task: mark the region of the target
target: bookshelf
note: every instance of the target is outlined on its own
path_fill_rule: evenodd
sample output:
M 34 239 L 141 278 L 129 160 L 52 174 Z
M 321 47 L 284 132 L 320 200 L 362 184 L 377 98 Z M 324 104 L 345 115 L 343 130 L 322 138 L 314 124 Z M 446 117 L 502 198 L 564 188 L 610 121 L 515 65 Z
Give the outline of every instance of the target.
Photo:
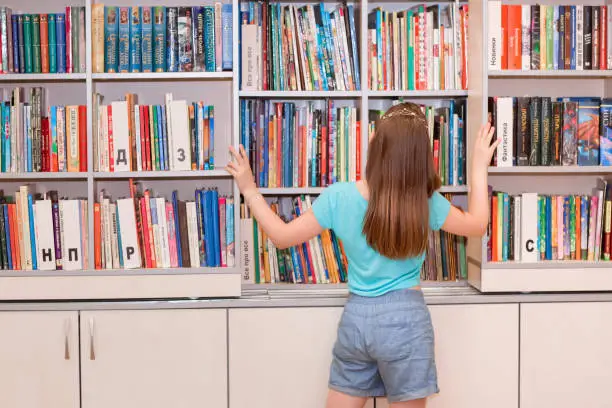
M 261 285 L 241 285 L 240 266 L 239 191 L 223 167 L 229 158 L 228 146 L 238 146 L 240 138 L 240 100 L 245 99 L 260 99 L 303 102 L 310 100 L 321 101 L 327 99 L 338 101 L 338 106 L 351 106 L 356 108 L 362 131 L 359 141 L 362 155 L 361 171 L 364 175 L 368 141 L 367 126 L 369 109 L 388 109 L 397 98 L 426 103 L 452 99 L 470 100 L 471 90 L 427 90 L 419 91 L 397 90 L 382 91 L 368 89 L 367 29 L 369 12 L 378 6 L 393 11 L 414 7 L 418 3 L 402 4 L 394 1 L 370 2 L 366 0 L 350 2 L 355 8 L 355 26 L 361 78 L 358 91 L 246 91 L 240 89 L 239 20 L 240 0 L 223 0 L 233 6 L 233 71 L 213 72 L 93 73 L 91 36 L 92 6 L 98 2 L 112 7 L 133 5 L 123 0 L 96 1 L 56 0 L 25 2 L 10 0 L 4 4 L 15 11 L 26 13 L 51 13 L 63 10 L 65 6 L 86 6 L 86 72 L 67 74 L 0 74 L 0 88 L 43 86 L 46 90 L 46 105 L 79 103 L 87 106 L 88 167 L 86 172 L 70 173 L 0 173 L 0 187 L 10 193 L 23 184 L 29 184 L 35 191 L 57 189 L 64 195 L 88 199 L 88 235 L 94 237 L 93 206 L 102 190 L 114 199 L 129 196 L 128 179 L 133 179 L 142 186 L 168 198 L 173 190 L 177 190 L 182 198 L 188 198 L 195 188 L 216 187 L 221 193 L 233 195 L 235 202 L 235 220 L 236 266 L 232 268 L 190 268 L 166 269 L 55 271 L 7 271 L 0 273 L 0 285 L 7 289 L 0 291 L 0 300 L 37 299 L 79 299 L 175 297 L 223 297 L 240 296 L 241 289 L 284 289 L 294 286 L 285 284 Z M 172 92 L 175 99 L 200 100 L 215 107 L 215 168 L 211 170 L 188 171 L 110 172 L 94 171 L 93 130 L 93 94 L 98 93 L 104 96 L 103 103 L 122 100 L 125 93 L 137 94 L 139 104 L 161 103 L 165 92 Z M 319 195 L 322 187 L 298 188 L 273 188 L 261 189 L 265 196 Z M 208 0 L 167 0 L 163 6 L 192 6 L 213 3 Z M 345 288 L 347 285 L 295 285 L 296 289 L 317 290 L 325 288 Z M 450 193 L 467 193 L 467 186 L 443 186 L 442 191 Z M 91 269 L 93 264 L 94 244 L 90 238 L 87 251 Z M 319 3 L 303 0 L 299 5 Z M 441 286 L 458 284 L 442 282 Z M 328 7 L 338 2 L 325 2 Z M 139 4 L 152 5 L 146 1 Z
M 468 100 L 469 130 L 468 128 L 469 145 L 477 131 L 479 124 L 486 121 L 488 109 L 487 97 L 500 96 L 520 97 L 525 96 L 564 97 L 610 97 L 612 70 L 489 70 L 487 57 L 488 21 L 488 2 L 480 0 L 470 1 L 470 47 L 471 53 L 470 90 Z M 468 240 L 468 282 L 483 292 L 569 292 L 612 291 L 612 280 L 609 273 L 611 265 L 606 261 L 591 261 L 567 260 L 528 262 L 515 261 L 499 262 L 487 262 L 486 237 L 481 240 Z M 525 192 L 536 192 L 540 194 L 591 194 L 599 178 L 608 178 L 612 171 L 611 166 L 527 166 L 523 167 L 489 167 L 489 183 L 495 190 L 518 194 Z M 597 6 L 609 4 L 608 2 L 588 1 L 580 4 Z M 536 1 L 526 0 L 519 4 L 536 5 Z M 556 6 L 564 3 L 550 2 Z

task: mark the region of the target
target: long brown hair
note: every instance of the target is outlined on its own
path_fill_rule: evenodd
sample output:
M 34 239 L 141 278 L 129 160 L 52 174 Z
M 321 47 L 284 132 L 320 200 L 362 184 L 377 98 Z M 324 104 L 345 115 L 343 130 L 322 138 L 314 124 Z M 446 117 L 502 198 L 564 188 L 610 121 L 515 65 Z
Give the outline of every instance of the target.
M 402 259 L 419 255 L 425 251 L 429 232 L 429 211 L 428 200 L 441 184 L 440 179 L 435 171 L 425 115 L 417 104 L 411 103 L 403 103 L 394 106 L 386 112 L 376 125 L 375 134 L 369 144 L 366 169 L 366 179 L 369 191 L 369 200 L 363 226 L 363 232 L 369 245 L 383 256 L 393 259 Z

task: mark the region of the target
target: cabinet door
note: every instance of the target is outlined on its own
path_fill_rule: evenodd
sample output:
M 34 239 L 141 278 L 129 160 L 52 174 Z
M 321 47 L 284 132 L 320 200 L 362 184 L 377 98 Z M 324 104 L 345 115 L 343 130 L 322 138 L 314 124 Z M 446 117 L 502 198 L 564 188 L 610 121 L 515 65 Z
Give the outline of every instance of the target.
M 581 407 L 596 408 L 608 408 L 612 406 L 612 395 L 609 388 L 612 383 L 612 303 L 563 303 L 545 304 L 521 304 L 521 408 L 539 408 L 544 407 L 567 408 Z
M 0 312 L 0 407 L 13 408 L 29 408 L 52 407 L 79 408 L 78 325 L 78 312 Z
M 440 393 L 428 399 L 427 408 L 518 408 L 518 305 L 446 305 L 430 307 L 435 332 L 436 350 L 436 361 Z M 378 399 L 376 408 L 388 408 L 388 403 L 383 399 Z M 541 405 L 541 407 L 554 405 Z
M 81 319 L 82 408 L 158 408 L 227 407 L 227 349 L 226 310 L 153 310 L 149 311 L 110 311 L 82 312 Z
M 305 408 L 324 407 L 328 390 L 328 383 L 332 349 L 336 336 L 338 323 L 342 312 L 342 307 L 327 308 L 234 309 L 229 311 L 230 408 Z M 371 400 L 367 407 L 372 407 Z

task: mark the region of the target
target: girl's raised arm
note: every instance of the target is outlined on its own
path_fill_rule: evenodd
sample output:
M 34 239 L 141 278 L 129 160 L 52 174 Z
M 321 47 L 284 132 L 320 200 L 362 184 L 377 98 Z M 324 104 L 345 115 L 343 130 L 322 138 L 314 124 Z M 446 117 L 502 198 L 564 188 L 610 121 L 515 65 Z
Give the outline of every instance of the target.
M 489 122 L 481 127 L 473 148 L 470 174 L 468 211 L 464 212 L 452 205 L 445 222 L 442 226 L 442 230 L 453 234 L 465 236 L 482 236 L 486 232 L 489 215 L 488 188 L 488 167 L 492 157 L 500 141 L 500 138 L 491 144 L 494 130 Z
M 244 149 L 241 144 L 239 153 L 231 146 L 230 152 L 234 160 L 229 162 L 226 169 L 235 179 L 244 198 L 245 204 L 249 206 L 251 212 L 258 223 L 277 248 L 284 249 L 304 242 L 322 233 L 323 229 L 310 209 L 305 212 L 297 218 L 288 223 L 284 222 L 270 207 L 258 190 Z

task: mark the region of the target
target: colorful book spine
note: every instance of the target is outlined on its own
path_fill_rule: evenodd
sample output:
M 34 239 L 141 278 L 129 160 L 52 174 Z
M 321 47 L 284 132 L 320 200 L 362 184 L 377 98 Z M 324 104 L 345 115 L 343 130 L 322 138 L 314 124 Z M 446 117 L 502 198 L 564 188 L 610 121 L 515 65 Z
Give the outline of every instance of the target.
M 130 72 L 130 7 L 119 7 L 119 26 L 118 43 L 119 47 L 118 51 L 119 55 L 118 68 L 118 72 L 123 73 Z
M 142 55 L 141 54 L 142 72 L 153 72 L 153 12 L 152 8 L 148 6 L 144 6 L 142 9 L 141 49 Z
M 105 71 L 109 73 L 114 73 L 118 72 L 119 68 L 119 8 L 112 6 L 105 6 L 105 19 L 104 29 L 105 33 L 105 57 L 104 61 L 105 65 Z
M 67 50 L 66 39 L 66 35 L 65 14 L 61 13 L 55 15 L 56 19 L 56 30 L 57 52 L 56 56 L 57 66 L 57 73 L 66 73 Z
M 166 29 L 167 19 L 165 6 L 155 6 L 154 9 L 153 36 L 153 68 L 155 72 L 165 72 L 167 68 L 166 61 Z
M 130 57 L 130 72 L 142 72 L 142 54 L 143 56 L 142 48 L 142 8 L 138 6 L 131 7 L 130 20 L 130 47 L 129 51 Z

